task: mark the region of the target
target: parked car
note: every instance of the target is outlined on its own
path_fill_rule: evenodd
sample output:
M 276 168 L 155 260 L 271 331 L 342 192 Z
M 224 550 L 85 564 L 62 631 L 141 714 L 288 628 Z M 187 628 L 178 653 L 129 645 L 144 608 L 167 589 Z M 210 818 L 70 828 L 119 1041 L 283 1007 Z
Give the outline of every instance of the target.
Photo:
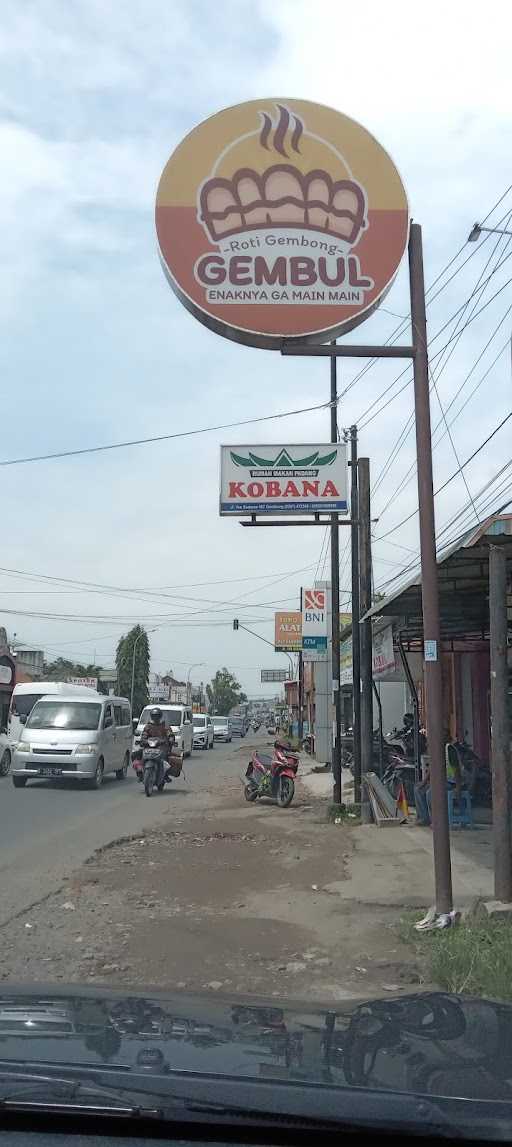
M 245 717 L 234 716 L 229 718 L 230 722 L 231 730 L 233 736 L 238 736 L 241 738 L 245 737 L 246 733 L 246 728 Z
M 8 716 L 8 738 L 13 750 L 21 735 L 22 729 L 37 701 L 46 696 L 51 697 L 57 696 L 76 697 L 85 696 L 97 699 L 98 695 L 97 691 L 91 687 L 74 685 L 66 682 L 58 681 L 36 681 L 16 684 L 11 697 Z
M 231 742 L 232 738 L 231 721 L 229 717 L 217 715 L 213 716 L 214 739 L 226 742 Z
M 90 697 L 64 694 L 44 697 L 38 700 L 25 720 L 20 737 L 15 748 L 12 769 L 13 785 L 18 788 L 24 787 L 30 778 L 48 777 L 87 782 L 89 787 L 97 789 L 101 786 L 104 775 L 113 772 L 120 781 L 127 776 L 131 757 L 132 726 L 130 702 L 126 698 L 106 697 L 92 691 Z
M 0 776 L 6 776 L 10 770 L 12 755 L 12 750 L 9 741 L 6 728 L 0 728 Z
M 214 728 L 212 720 L 208 714 L 200 713 L 193 713 L 193 745 L 198 748 L 205 749 L 212 749 L 214 744 Z
M 179 704 L 158 703 L 158 705 L 152 704 L 146 707 L 142 712 L 139 718 L 138 724 L 134 732 L 134 747 L 138 748 L 140 744 L 140 737 L 145 726 L 150 720 L 151 709 L 158 707 L 162 712 L 164 722 L 167 727 L 172 729 L 175 737 L 175 747 L 178 752 L 182 752 L 186 758 L 192 754 L 194 737 L 192 719 L 192 711 L 190 707 Z

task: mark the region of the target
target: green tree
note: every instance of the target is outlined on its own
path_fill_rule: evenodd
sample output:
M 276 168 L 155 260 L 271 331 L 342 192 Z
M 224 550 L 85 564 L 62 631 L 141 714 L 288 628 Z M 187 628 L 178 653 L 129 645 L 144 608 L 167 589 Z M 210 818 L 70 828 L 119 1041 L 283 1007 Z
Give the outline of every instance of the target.
M 87 665 L 79 663 L 75 663 L 59 656 L 55 661 L 47 663 L 45 662 L 43 666 L 43 675 L 45 680 L 60 681 L 65 681 L 71 677 L 97 677 L 102 667 L 91 663 Z
M 131 698 L 132 675 L 135 655 L 133 711 L 137 717 L 149 700 L 149 667 L 150 661 L 148 636 L 146 631 L 141 625 L 136 625 L 125 635 L 120 638 L 116 652 L 116 664 L 120 695 Z
M 246 694 L 242 692 L 239 682 L 225 666 L 223 669 L 217 671 L 211 682 L 206 687 L 209 704 L 209 711 L 221 715 L 228 715 L 233 708 L 247 699 Z

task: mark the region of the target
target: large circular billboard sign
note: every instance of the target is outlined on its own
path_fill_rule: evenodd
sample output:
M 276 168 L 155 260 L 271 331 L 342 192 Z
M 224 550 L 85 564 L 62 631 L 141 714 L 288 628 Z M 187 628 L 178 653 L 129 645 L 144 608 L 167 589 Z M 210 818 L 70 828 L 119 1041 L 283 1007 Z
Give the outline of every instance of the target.
M 224 336 L 249 345 L 279 349 L 284 339 L 323 341 L 340 335 L 365 320 L 390 288 L 406 248 L 409 224 L 407 197 L 400 176 L 388 154 L 365 128 L 333 109 L 301 100 L 260 99 L 225 109 L 197 126 L 177 147 L 162 173 L 156 198 L 156 224 L 160 253 L 165 273 L 182 302 L 201 322 Z

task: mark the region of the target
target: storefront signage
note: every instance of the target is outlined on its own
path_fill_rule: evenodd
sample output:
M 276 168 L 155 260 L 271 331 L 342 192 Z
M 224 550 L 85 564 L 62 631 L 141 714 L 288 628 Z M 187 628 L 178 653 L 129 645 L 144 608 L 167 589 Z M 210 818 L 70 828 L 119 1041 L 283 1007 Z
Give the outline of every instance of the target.
M 390 625 L 378 632 L 374 632 L 372 639 L 372 665 L 374 677 L 387 673 L 395 671 L 396 665 L 393 644 L 393 635 L 392 626 Z
M 303 590 L 302 630 L 302 644 L 303 656 L 310 660 L 324 659 L 327 654 L 327 623 L 328 615 L 326 589 L 315 588 Z
M 259 99 L 225 109 L 193 128 L 172 154 L 161 176 L 156 197 L 156 227 L 163 270 L 180 300 L 201 322 L 224 336 L 246 344 L 279 349 L 283 339 L 332 339 L 361 323 L 374 309 L 392 285 L 407 244 L 409 221 L 407 198 L 398 172 L 386 151 L 365 128 L 334 109 L 297 99 Z
M 323 512 L 348 513 L 347 494 L 347 471 L 346 448 L 344 444 L 321 444 L 277 445 L 267 444 L 256 446 L 221 446 L 221 473 L 220 514 L 239 516 L 255 514 L 303 514 Z
M 352 638 L 350 637 L 340 643 L 340 686 L 352 686 L 353 680 L 352 647 Z
M 287 612 L 279 611 L 275 613 L 275 648 L 276 652 L 300 652 L 302 645 L 302 615 L 300 610 Z

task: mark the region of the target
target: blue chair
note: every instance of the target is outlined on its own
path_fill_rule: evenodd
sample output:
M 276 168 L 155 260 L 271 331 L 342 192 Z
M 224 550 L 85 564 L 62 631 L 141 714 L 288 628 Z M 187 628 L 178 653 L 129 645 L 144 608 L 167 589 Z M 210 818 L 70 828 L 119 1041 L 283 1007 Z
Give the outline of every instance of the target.
M 457 797 L 456 788 L 449 788 L 447 793 L 448 805 L 448 815 L 450 827 L 473 827 L 473 820 L 471 796 L 468 790 L 463 789 Z

